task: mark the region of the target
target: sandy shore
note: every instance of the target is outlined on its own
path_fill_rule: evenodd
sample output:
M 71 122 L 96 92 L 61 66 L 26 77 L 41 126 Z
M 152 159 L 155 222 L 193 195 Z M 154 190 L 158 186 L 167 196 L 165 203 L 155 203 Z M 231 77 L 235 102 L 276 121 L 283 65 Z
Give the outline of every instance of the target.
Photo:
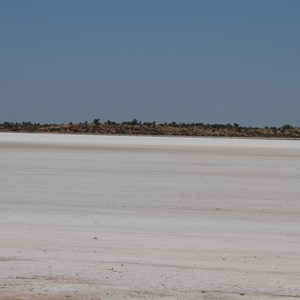
M 300 299 L 300 141 L 199 138 L 137 137 L 17 134 L 0 133 L 0 299 L 205 299 Z

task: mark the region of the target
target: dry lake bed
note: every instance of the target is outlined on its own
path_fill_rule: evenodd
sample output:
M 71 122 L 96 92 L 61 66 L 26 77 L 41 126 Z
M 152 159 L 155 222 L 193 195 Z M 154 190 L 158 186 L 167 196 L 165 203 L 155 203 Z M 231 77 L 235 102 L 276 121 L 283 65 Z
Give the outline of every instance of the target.
M 300 141 L 290 140 L 276 140 L 111 136 L 49 135 L 0 133 L 0 299 L 227 299 L 300 299 Z

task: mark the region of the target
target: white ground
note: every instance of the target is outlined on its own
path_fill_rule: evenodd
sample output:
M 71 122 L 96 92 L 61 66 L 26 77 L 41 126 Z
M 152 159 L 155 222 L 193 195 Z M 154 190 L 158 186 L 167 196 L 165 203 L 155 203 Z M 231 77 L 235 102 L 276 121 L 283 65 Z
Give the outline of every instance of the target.
M 291 299 L 300 298 L 300 141 L 190 138 L 56 135 L 0 134 L 0 299 L 227 299 Z

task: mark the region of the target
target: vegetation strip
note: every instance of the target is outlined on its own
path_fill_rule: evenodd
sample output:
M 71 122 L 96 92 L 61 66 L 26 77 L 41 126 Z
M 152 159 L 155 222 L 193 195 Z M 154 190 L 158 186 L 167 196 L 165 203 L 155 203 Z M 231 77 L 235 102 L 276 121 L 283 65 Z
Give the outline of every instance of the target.
M 91 122 L 75 123 L 70 122 L 69 124 L 45 124 L 26 122 L 15 123 L 11 122 L 5 122 L 0 125 L 0 132 L 13 132 L 46 133 L 70 133 L 85 134 L 134 135 L 157 135 L 180 136 L 200 136 L 223 137 L 250 137 L 273 138 L 285 138 L 300 139 L 300 127 L 294 127 L 290 125 L 284 125 L 280 127 L 267 127 L 262 128 L 258 127 L 243 127 L 236 123 L 232 124 L 214 124 L 165 122 L 167 123 L 146 122 L 142 122 L 135 119 L 134 120 L 120 123 L 109 121 L 101 123 L 99 119 L 95 119 Z

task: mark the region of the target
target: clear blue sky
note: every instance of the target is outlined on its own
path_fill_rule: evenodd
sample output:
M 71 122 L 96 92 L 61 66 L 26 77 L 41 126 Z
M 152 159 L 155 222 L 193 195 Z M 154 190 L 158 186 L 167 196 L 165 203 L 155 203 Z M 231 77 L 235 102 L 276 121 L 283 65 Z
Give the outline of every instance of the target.
M 248 126 L 277 126 L 285 124 L 300 126 L 300 0 L 281 0 L 191 1 L 23 1 L 0 1 L 0 121 L 67 122 L 90 121 L 99 116 L 102 121 L 111 120 L 121 121 L 135 118 L 145 121 L 163 121 L 221 123 L 237 123 Z

